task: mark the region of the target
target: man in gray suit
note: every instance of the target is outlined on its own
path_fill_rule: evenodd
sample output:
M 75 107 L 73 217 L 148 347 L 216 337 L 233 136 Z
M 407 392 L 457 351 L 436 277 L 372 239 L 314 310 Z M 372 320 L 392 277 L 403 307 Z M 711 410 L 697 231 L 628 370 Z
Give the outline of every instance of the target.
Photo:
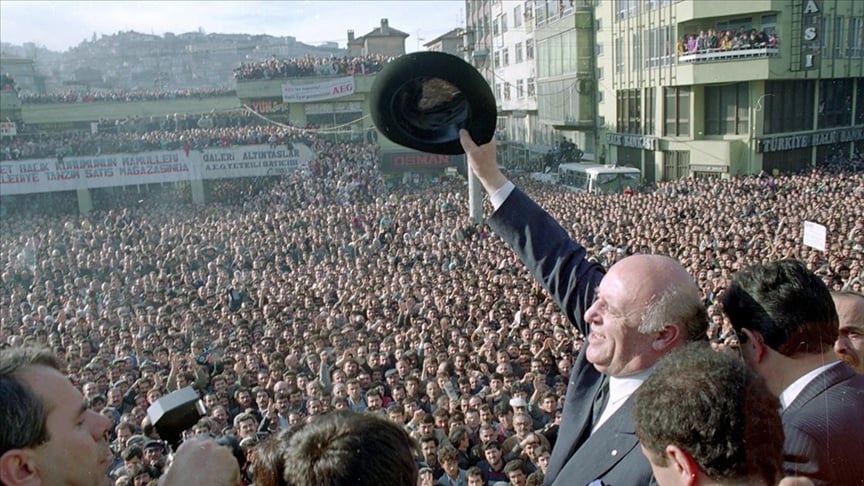
M 836 357 L 833 348 L 838 336 L 838 315 L 828 287 L 800 261 L 786 260 L 752 267 L 734 275 L 732 283 L 722 297 L 723 308 L 738 335 L 742 353 L 749 366 L 764 378 L 770 390 L 779 397 L 782 409 L 781 414 L 786 437 L 784 447 L 784 472 L 788 475 L 809 477 L 816 485 L 864 485 L 864 462 L 860 459 L 864 446 L 864 376 L 856 374 L 850 366 Z
M 658 360 L 670 351 L 690 341 L 706 338 L 707 316 L 694 280 L 679 263 L 669 258 L 655 255 L 631 256 L 612 266 L 606 274 L 603 267 L 586 259 L 586 250 L 571 238 L 553 218 L 505 178 L 497 166 L 495 141 L 478 147 L 463 129 L 460 138 L 472 169 L 490 196 L 495 212 L 488 221 L 493 230 L 511 246 L 587 340 L 577 356 L 571 372 L 558 439 L 553 450 L 545 480 L 546 484 L 584 485 L 589 484 L 639 485 L 651 483 L 651 467 L 639 448 L 632 416 L 632 394 L 650 374 Z

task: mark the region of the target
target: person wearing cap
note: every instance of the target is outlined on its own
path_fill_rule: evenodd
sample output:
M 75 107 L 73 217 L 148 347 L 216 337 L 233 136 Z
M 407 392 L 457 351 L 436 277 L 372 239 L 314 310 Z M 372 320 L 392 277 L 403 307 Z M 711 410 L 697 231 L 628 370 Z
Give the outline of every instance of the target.
M 513 422 L 515 433 L 504 441 L 501 446 L 506 462 L 521 456 L 528 446 L 529 442 L 537 442 L 547 448 L 550 448 L 550 444 L 546 438 L 539 434 L 534 433 L 533 426 L 533 421 L 530 416 L 525 410 L 527 409 L 527 404 L 521 405 L 517 402 L 513 409 L 519 408 L 513 415 Z M 515 400 L 520 400 L 524 403 L 523 399 L 512 399 Z
M 596 481 L 624 485 L 650 484 L 653 472 L 633 433 L 632 394 L 651 373 L 655 364 L 670 351 L 690 341 L 706 339 L 707 315 L 696 283 L 680 263 L 670 258 L 657 255 L 636 255 L 624 258 L 609 269 L 589 261 L 586 248 L 570 238 L 568 231 L 504 176 L 497 164 L 495 139 L 478 146 L 464 128 L 458 134 L 472 170 L 490 197 L 494 211 L 487 223 L 515 252 L 581 334 L 589 337 L 580 350 L 572 369 L 564 407 L 564 415 L 546 477 L 546 484 L 586 484 Z

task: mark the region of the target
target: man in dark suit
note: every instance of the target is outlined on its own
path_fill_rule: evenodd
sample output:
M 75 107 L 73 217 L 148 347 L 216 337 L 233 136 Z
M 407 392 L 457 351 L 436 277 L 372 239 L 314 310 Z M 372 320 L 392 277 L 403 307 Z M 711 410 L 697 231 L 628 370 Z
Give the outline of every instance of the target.
M 786 437 L 784 448 L 784 471 L 787 475 L 806 476 L 818 485 L 864 485 L 864 463 L 861 459 L 864 443 L 864 377 L 857 374 L 850 366 L 836 357 L 832 348 L 838 336 L 838 316 L 828 288 L 820 278 L 811 272 L 799 261 L 785 260 L 750 268 L 734 275 L 732 283 L 722 298 L 723 307 L 738 336 L 743 356 L 750 366 L 765 379 L 769 389 L 779 397 L 782 409 L 781 413 Z
M 671 259 L 655 255 L 639 255 L 626 258 L 611 267 L 605 275 L 603 266 L 587 261 L 585 248 L 575 242 L 553 218 L 505 178 L 497 166 L 495 141 L 478 147 L 463 129 L 460 138 L 472 169 L 488 193 L 496 210 L 488 222 L 494 231 L 511 246 L 587 340 L 577 356 L 571 372 L 558 439 L 553 450 L 545 480 L 546 484 L 584 485 L 589 484 L 642 485 L 651 482 L 652 474 L 648 462 L 639 449 L 632 414 L 632 394 L 650 374 L 659 359 L 673 349 L 693 340 L 705 339 L 707 316 L 693 279 L 680 264 Z

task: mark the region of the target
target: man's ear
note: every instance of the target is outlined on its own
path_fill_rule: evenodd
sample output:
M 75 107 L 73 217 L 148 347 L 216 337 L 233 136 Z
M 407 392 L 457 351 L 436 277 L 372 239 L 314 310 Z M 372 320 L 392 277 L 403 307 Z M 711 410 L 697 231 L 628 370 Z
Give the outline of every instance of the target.
M 0 484 L 7 486 L 41 485 L 41 480 L 32 455 L 26 449 L 12 449 L 0 456 Z
M 652 346 L 655 351 L 664 352 L 672 348 L 679 340 L 681 334 L 681 330 L 678 326 L 670 324 L 666 324 L 653 341 Z
M 749 351 L 747 354 L 752 357 L 753 362 L 760 363 L 764 360 L 768 349 L 764 341 L 764 337 L 760 333 L 751 331 L 750 329 L 742 328 L 740 333 L 746 335 L 746 343 L 738 344 L 743 347 L 749 347 Z
M 670 444 L 665 447 L 665 453 L 669 462 L 678 476 L 679 480 L 678 484 L 691 486 L 697 484 L 702 473 L 700 467 L 689 453 L 675 445 Z

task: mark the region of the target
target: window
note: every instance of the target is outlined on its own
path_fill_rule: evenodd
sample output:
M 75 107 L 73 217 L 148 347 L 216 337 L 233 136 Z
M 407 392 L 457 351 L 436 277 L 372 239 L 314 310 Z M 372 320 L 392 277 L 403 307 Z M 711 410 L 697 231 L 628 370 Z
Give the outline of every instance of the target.
M 643 60 L 642 57 L 642 42 L 640 42 L 640 34 L 636 32 L 632 34 L 631 55 L 631 68 L 634 72 L 641 68 Z
M 504 87 L 504 100 L 510 100 L 511 98 L 511 83 L 507 82 L 505 82 Z
M 500 83 L 495 85 L 496 100 L 500 101 L 502 98 L 502 86 Z
M 685 137 L 689 135 L 690 87 L 665 87 L 665 92 L 664 117 L 665 121 L 664 132 L 664 136 L 678 136 Z
M 545 23 L 546 19 L 546 2 L 543 0 L 538 0 L 536 3 L 536 7 L 534 11 L 536 19 L 536 25 L 539 26 Z
M 725 21 L 719 22 L 716 25 L 716 31 L 729 31 L 738 32 L 739 30 L 750 31 L 752 28 L 752 18 L 740 18 L 738 19 L 733 19 Z
M 619 73 L 624 72 L 624 61 L 625 61 L 623 53 L 623 40 L 620 38 L 613 39 L 614 48 L 615 54 L 614 52 L 615 71 Z
M 499 24 L 499 20 L 501 19 L 495 19 L 495 20 L 492 25 L 493 25 L 493 34 L 494 36 L 498 36 L 500 33 Z
M 623 133 L 641 133 L 642 128 L 641 109 L 641 91 L 637 89 L 632 90 L 618 90 L 616 94 L 617 99 L 616 112 L 616 131 Z
M 645 113 L 643 127 L 644 125 L 644 134 L 652 135 L 655 134 L 656 101 L 656 92 L 655 88 L 651 87 L 645 89 Z
M 837 16 L 834 20 L 833 45 L 833 58 L 840 58 L 846 45 L 843 41 L 843 25 L 844 27 L 843 17 Z
M 517 99 L 521 99 L 524 98 L 524 80 L 520 79 L 516 81 L 516 93 Z
M 502 61 L 504 66 L 509 66 L 509 48 L 505 48 L 502 52 Z
M 820 81 L 820 99 L 818 107 L 817 125 L 817 129 L 830 128 L 850 125 L 851 118 L 853 79 L 847 78 Z
M 644 66 L 649 68 L 668 65 L 672 63 L 676 42 L 672 28 L 672 26 L 664 26 L 645 31 L 644 36 L 646 48 Z
M 848 42 L 847 43 L 848 47 L 846 53 L 847 57 L 859 58 L 864 57 L 864 17 L 850 17 L 849 22 Z
M 761 31 L 767 34 L 776 31 L 777 14 L 772 14 L 770 15 L 765 15 L 761 16 Z
M 523 62 L 523 57 L 522 42 L 515 44 L 514 48 L 515 62 L 517 64 Z
M 813 130 L 814 101 L 815 81 L 803 80 L 801 81 L 766 81 L 765 86 L 765 93 L 754 105 L 754 110 L 764 109 L 764 134 L 771 134 L 809 130 Z M 788 102 L 788 100 L 796 100 L 795 104 Z
M 500 58 L 500 52 L 495 51 L 493 57 L 493 67 L 497 68 L 501 67 Z
M 507 14 L 505 13 L 506 14 L 502 14 L 500 19 L 501 25 L 501 31 L 502 33 L 507 32 L 508 28 L 507 21 Z
M 536 92 L 536 90 L 534 78 L 528 78 L 527 81 L 527 97 L 531 97 L 535 96 Z
M 602 43 L 598 43 L 596 46 L 596 50 L 595 52 L 597 57 L 602 57 L 603 55 L 603 45 Z
M 855 124 L 859 125 L 864 123 L 864 80 L 858 77 L 857 84 L 857 99 L 855 120 Z
M 550 21 L 557 19 L 559 15 L 559 8 L 560 6 L 558 2 L 554 0 L 547 2 L 547 19 Z
M 533 59 L 534 57 L 534 40 L 532 39 L 527 39 L 525 42 L 525 58 L 529 60 Z
M 513 19 L 514 17 L 513 26 L 515 28 L 521 27 L 523 20 L 522 9 L 522 5 L 517 5 L 513 11 Z
M 705 101 L 704 115 L 705 119 L 705 133 L 709 135 L 745 135 L 749 133 L 749 83 L 744 82 L 719 86 L 706 86 L 704 91 Z

